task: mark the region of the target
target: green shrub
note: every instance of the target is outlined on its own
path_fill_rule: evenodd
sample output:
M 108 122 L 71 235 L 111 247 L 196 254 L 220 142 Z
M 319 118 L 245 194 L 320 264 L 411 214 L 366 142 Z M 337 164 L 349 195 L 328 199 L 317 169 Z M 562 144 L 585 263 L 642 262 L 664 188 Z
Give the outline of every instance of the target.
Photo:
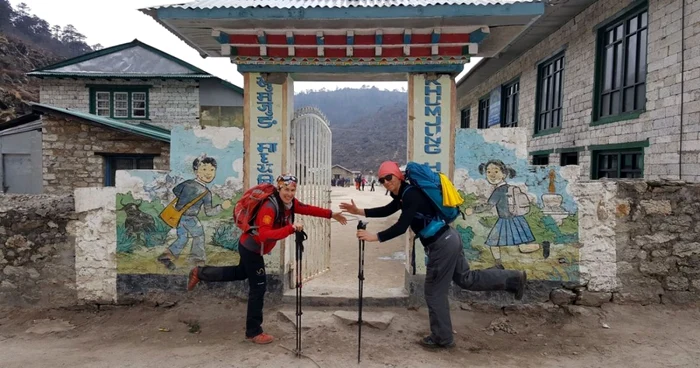
M 224 248 L 225 249 L 233 251 L 238 251 L 238 244 L 241 233 L 241 230 L 233 223 L 226 222 L 220 224 L 216 227 L 213 235 L 212 236 L 212 245 Z
M 124 225 L 117 225 L 117 253 L 133 253 L 134 247 L 136 243 L 136 237 L 128 233 Z

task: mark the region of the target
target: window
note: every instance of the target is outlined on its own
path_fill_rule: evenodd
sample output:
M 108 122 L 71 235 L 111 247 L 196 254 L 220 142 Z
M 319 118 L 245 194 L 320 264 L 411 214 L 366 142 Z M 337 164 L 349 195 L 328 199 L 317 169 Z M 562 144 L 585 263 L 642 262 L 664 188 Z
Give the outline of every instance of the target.
M 538 85 L 536 115 L 535 133 L 539 133 L 552 130 L 561 127 L 562 117 L 563 85 L 564 59 L 564 54 L 562 53 L 541 64 L 538 69 Z
M 637 8 L 598 31 L 597 67 L 595 94 L 595 119 L 599 120 L 608 117 L 624 115 L 644 110 L 646 99 L 647 45 L 647 36 L 648 12 L 646 8 L 641 9 Z
M 503 98 L 502 107 L 502 112 L 501 127 L 517 127 L 518 121 L 519 85 L 519 81 L 515 81 L 511 83 L 503 86 L 503 90 L 502 94 Z
M 565 152 L 560 154 L 560 166 L 577 165 L 578 165 L 578 152 Z
M 118 119 L 148 119 L 148 86 L 130 86 L 94 85 L 90 87 L 90 114 Z
M 104 186 L 114 186 L 116 173 L 117 170 L 152 170 L 154 167 L 153 163 L 155 155 L 126 156 L 114 155 L 104 155 L 105 163 Z
M 470 116 L 471 112 L 470 108 L 465 108 L 467 109 L 462 109 L 461 112 L 460 128 L 465 129 L 470 127 Z
M 644 153 L 642 148 L 635 148 L 623 150 L 602 150 L 593 152 L 593 164 L 592 179 L 609 178 L 643 178 L 643 161 Z
M 489 104 L 489 100 L 488 96 L 479 101 L 478 124 L 478 129 L 484 129 L 488 127 Z
M 532 165 L 549 165 L 549 155 L 544 154 L 542 155 L 533 155 L 532 160 Z

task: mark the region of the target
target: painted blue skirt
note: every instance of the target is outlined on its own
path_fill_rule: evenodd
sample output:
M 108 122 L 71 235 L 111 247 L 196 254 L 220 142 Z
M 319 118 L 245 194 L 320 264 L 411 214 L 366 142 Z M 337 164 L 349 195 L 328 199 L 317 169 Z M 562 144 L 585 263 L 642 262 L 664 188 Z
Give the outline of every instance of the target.
M 499 218 L 484 243 L 488 246 L 517 246 L 517 245 L 530 243 L 536 241 L 528 224 L 523 216 L 517 216 L 510 218 Z

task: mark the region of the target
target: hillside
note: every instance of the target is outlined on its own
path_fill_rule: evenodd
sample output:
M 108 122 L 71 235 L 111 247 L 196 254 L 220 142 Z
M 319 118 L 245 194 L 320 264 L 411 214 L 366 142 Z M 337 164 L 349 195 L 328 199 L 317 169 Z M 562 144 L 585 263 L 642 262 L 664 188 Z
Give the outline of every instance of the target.
M 37 68 L 101 48 L 101 45 L 89 46 L 84 42 L 85 36 L 81 35 L 71 24 L 63 28 L 56 25 L 52 27 L 44 20 L 29 13 L 30 9 L 22 3 L 14 10 L 7 0 L 0 0 L 0 122 L 6 121 L 27 112 L 27 102 L 39 100 L 39 93 L 37 81 L 31 78 L 26 77 L 25 73 Z
M 407 116 L 407 92 L 380 90 L 374 87 L 357 89 L 346 88 L 332 91 L 321 91 L 301 93 L 295 96 L 295 108 L 314 106 L 320 109 L 329 119 L 333 137 L 332 162 L 354 170 L 376 171 L 382 161 L 389 159 L 402 163 L 406 162 Z

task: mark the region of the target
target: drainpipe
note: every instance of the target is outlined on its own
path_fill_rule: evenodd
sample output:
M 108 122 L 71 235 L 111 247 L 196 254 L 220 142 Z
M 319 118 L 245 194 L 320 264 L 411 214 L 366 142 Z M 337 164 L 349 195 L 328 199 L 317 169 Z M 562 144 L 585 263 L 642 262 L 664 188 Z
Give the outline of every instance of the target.
M 684 34 L 685 26 L 685 6 L 686 0 L 681 0 L 682 2 L 681 34 L 681 94 L 680 117 L 680 128 L 679 159 L 679 180 L 682 180 L 682 168 L 683 146 L 683 137 L 684 115 L 684 91 L 685 93 L 684 84 L 685 62 L 685 32 Z

